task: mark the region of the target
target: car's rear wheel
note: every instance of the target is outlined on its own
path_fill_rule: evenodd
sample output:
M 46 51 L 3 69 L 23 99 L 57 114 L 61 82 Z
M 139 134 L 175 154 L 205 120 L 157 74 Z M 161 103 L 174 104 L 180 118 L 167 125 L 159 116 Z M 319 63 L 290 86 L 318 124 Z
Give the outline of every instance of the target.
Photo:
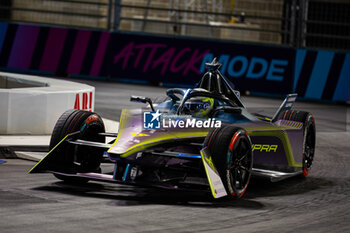
M 249 137 L 247 133 L 244 129 L 235 127 L 230 125 L 225 125 L 222 127 L 211 130 L 203 144 L 209 148 L 213 161 L 219 173 L 227 192 L 231 197 L 238 198 L 243 196 L 248 186 L 252 171 L 253 162 L 252 145 Z
M 308 175 L 313 163 L 315 153 L 316 133 L 315 121 L 314 118 L 311 113 L 303 111 L 298 111 L 288 110 L 290 111 L 286 111 L 281 114 L 281 119 L 284 120 L 289 120 L 303 123 L 304 137 L 303 147 L 302 164 L 302 173 L 305 177 Z
M 76 138 L 89 141 L 100 142 L 105 142 L 105 137 L 98 134 L 105 132 L 104 124 L 100 116 L 95 113 L 81 110 L 69 110 L 64 113 L 61 116 L 58 120 L 53 130 L 49 148 L 52 149 L 68 134 L 79 132 Z M 80 172 L 80 173 L 89 172 L 96 172 L 100 171 L 100 165 L 103 155 L 103 149 L 90 147 L 73 145 L 65 142 L 61 146 L 54 151 L 55 155 L 53 156 L 54 162 L 58 164 L 58 172 L 74 174 Z M 54 174 L 57 178 L 67 182 L 87 182 L 89 179 L 80 178 L 66 175 Z

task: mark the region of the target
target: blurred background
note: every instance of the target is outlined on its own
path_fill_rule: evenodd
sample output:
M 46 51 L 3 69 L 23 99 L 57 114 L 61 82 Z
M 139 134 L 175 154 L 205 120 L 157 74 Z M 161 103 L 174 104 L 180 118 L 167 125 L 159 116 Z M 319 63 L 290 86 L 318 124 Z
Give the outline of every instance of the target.
M 348 67 L 350 63 L 350 0 L 167 0 L 0 0 L 0 69 L 21 72 L 43 73 L 63 77 L 83 77 L 125 81 L 131 81 L 163 85 L 189 85 L 198 81 L 199 77 L 192 77 L 204 72 L 203 64 L 214 57 L 218 57 L 223 66 L 221 71 L 230 78 L 234 78 L 241 90 L 257 94 L 283 94 L 294 92 L 307 99 L 348 102 L 350 98 L 348 91 L 350 71 Z M 148 45 L 155 41 L 169 48 L 174 47 L 175 51 L 154 51 L 155 59 L 149 61 L 152 65 L 143 68 L 138 64 L 148 64 L 146 58 L 136 54 L 143 42 Z M 175 64 L 165 64 L 167 58 L 172 61 L 185 61 L 184 54 L 189 47 L 193 53 L 185 55 L 198 60 L 192 64 L 195 68 L 189 67 L 186 73 L 172 72 Z M 27 44 L 34 46 L 29 53 L 17 58 L 19 49 Z M 42 59 L 59 60 L 54 64 L 44 65 Z M 69 64 L 71 59 L 78 60 L 77 64 Z M 76 53 L 81 53 L 83 58 L 77 58 Z M 126 42 L 136 40 L 131 46 Z M 266 90 L 260 86 L 271 86 Z M 278 85 L 274 83 L 284 81 Z
M 129 31 L 184 36 L 188 36 L 241 41 L 250 41 L 262 43 L 289 45 L 304 48 L 318 48 L 344 50 L 350 50 L 350 1 L 346 0 L 193 0 L 187 1 L 181 0 L 39 0 L 0 0 L 0 20 L 4 21 L 36 23 L 74 27 L 80 27 L 118 31 Z

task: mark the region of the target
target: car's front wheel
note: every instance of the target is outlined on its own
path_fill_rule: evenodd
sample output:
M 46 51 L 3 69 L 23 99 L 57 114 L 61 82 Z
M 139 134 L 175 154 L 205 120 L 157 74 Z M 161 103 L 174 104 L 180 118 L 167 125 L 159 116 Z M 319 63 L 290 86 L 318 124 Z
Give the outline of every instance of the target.
M 203 144 L 209 148 L 213 161 L 219 173 L 227 192 L 231 197 L 238 198 L 243 196 L 248 186 L 252 171 L 253 161 L 252 146 L 251 141 L 247 133 L 244 129 L 235 127 L 231 125 L 225 125 L 222 127 L 211 130 Z
M 104 124 L 100 116 L 95 113 L 81 110 L 69 110 L 64 112 L 58 120 L 53 130 L 50 143 L 49 150 L 53 149 L 67 134 L 76 133 L 78 139 L 97 142 L 104 142 L 105 138 L 99 134 L 105 132 Z M 74 145 L 64 142 L 62 146 L 56 149 L 53 162 L 57 164 L 57 171 L 64 173 L 69 173 L 74 174 L 80 172 L 96 172 L 100 171 L 100 165 L 103 155 L 103 151 L 99 148 L 95 148 L 84 146 L 80 146 Z M 89 180 L 66 175 L 54 174 L 56 178 L 69 182 L 86 182 Z

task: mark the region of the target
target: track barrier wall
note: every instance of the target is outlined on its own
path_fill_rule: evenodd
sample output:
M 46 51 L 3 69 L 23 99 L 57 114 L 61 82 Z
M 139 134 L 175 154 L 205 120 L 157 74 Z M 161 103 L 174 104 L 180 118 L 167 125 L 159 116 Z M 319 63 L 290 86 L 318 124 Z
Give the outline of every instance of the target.
M 95 88 L 89 85 L 61 80 L 55 79 L 50 79 L 37 76 L 16 74 L 0 72 L 0 134 L 6 135 L 15 134 L 28 135 L 26 134 L 37 135 L 47 135 L 51 134 L 54 126 L 60 115 L 65 111 L 69 109 L 81 109 L 89 111 L 94 111 Z
M 139 34 L 76 29 L 8 23 L 0 23 L 0 68 L 4 70 L 30 72 L 41 74 L 50 74 L 60 76 L 83 77 L 113 80 L 126 80 L 130 82 L 159 83 L 174 85 L 192 85 L 199 81 L 204 70 L 205 62 L 211 61 L 215 56 L 223 64 L 220 71 L 233 82 L 238 90 L 245 90 L 264 95 L 282 95 L 296 91 L 300 96 L 309 99 L 332 101 L 350 101 L 350 53 L 321 50 L 313 50 L 297 49 L 290 47 L 263 45 L 199 39 L 144 35 Z

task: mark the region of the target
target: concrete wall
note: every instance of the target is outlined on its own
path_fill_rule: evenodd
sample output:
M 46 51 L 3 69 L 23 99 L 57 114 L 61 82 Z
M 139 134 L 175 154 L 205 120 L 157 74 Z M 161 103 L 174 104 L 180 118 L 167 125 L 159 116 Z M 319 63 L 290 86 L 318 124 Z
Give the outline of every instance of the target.
M 6 73 L 0 72 L 0 76 L 6 76 L 11 77 L 28 82 L 33 81 L 48 84 L 41 87 L 28 87 L 0 89 L 0 134 L 51 134 L 56 121 L 63 112 L 69 109 L 74 109 L 94 110 L 94 87 L 83 84 L 34 76 Z

